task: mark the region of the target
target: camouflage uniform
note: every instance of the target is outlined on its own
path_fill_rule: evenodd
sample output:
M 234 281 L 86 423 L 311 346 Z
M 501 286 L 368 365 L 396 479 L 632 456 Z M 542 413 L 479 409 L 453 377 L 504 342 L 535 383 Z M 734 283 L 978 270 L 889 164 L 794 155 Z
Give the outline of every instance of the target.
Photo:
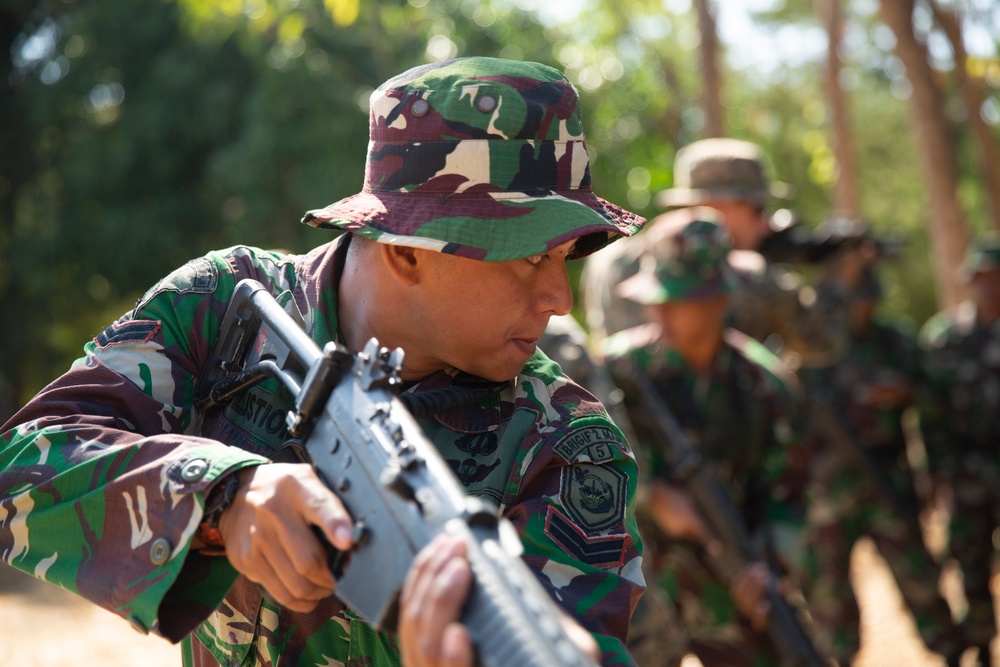
M 987 650 L 996 633 L 996 621 L 990 585 L 992 562 L 996 552 L 996 530 L 1000 524 L 1000 460 L 997 455 L 997 443 L 1000 439 L 1000 322 L 984 323 L 974 302 L 966 301 L 958 306 L 935 315 L 922 327 L 921 342 L 926 349 L 927 367 L 933 390 L 921 408 L 921 423 L 931 474 L 951 486 L 954 504 L 950 524 L 950 553 L 960 563 L 968 608 L 965 624 L 970 643 Z M 969 277 L 980 271 L 1000 271 L 1000 246 L 988 242 L 977 244 L 969 253 L 965 269 Z
M 184 665 L 398 665 L 396 636 L 377 632 L 332 596 L 307 615 L 282 609 L 263 599 L 259 587 L 235 571 L 228 561 L 191 549 L 209 490 L 233 471 L 267 463 L 282 443 L 290 397 L 273 380 L 254 386 L 221 411 L 200 415 L 192 406 L 193 393 L 236 283 L 245 277 L 260 280 L 318 344 L 339 338 L 338 287 L 351 234 L 297 257 L 241 246 L 195 259 L 157 284 L 133 309 L 85 346 L 85 356 L 6 423 L 0 443 L 0 558 L 9 564 L 72 591 L 129 620 L 137 628 L 183 643 Z M 523 258 L 579 237 L 578 254 L 636 229 L 643 220 L 597 199 L 591 191 L 576 92 L 559 73 L 541 65 L 486 59 L 462 59 L 416 69 L 386 83 L 372 95 L 372 136 L 364 193 L 306 215 L 306 222 L 345 228 L 384 242 L 428 248 L 480 259 Z M 635 458 L 602 406 L 537 352 L 505 390 L 487 396 L 477 405 L 441 413 L 420 422 L 470 493 L 493 500 L 521 533 L 527 564 L 559 603 L 597 637 L 605 664 L 631 664 L 624 647 L 631 609 L 643 588 L 639 538 L 633 514 L 637 480 Z M 463 382 L 464 374 L 454 369 L 429 375 L 408 390 L 420 392 Z M 426 151 L 427 139 L 448 137 Z M 422 183 L 422 196 L 406 192 Z
M 608 341 L 608 363 L 624 392 L 626 408 L 637 437 L 637 451 L 647 478 L 672 479 L 672 473 L 628 373 L 630 363 L 645 371 L 694 444 L 715 468 L 750 530 L 782 570 L 801 558 L 805 469 L 799 446 L 795 381 L 779 360 L 759 343 L 732 329 L 725 331 L 720 349 L 709 370 L 696 374 L 666 341 L 658 325 L 650 323 L 615 334 Z M 639 665 L 677 665 L 685 653 L 695 652 L 705 665 L 775 665 L 781 662 L 773 644 L 741 617 L 730 598 L 729 583 L 713 567 L 699 544 L 667 538 L 650 522 L 640 522 L 646 542 L 647 579 L 659 583 L 660 592 L 674 607 L 663 610 L 649 593 L 641 599 L 633 620 L 634 635 L 628 645 Z M 655 285 L 629 280 L 618 292 L 653 303 L 671 300 L 706 298 L 730 290 L 734 281 L 725 269 L 724 248 L 712 249 L 720 241 L 712 236 L 713 223 L 698 220 L 675 229 L 674 248 L 665 251 L 665 242 L 654 247 L 662 254 L 655 264 Z M 688 645 L 679 647 L 674 637 L 646 626 L 649 619 L 659 623 L 680 622 L 686 631 Z
M 784 196 L 788 187 L 766 179 L 759 147 L 747 142 L 730 139 L 708 139 L 696 142 L 679 150 L 674 164 L 675 187 L 661 192 L 656 199 L 662 206 L 695 208 L 669 211 L 651 220 L 643 234 L 612 245 L 588 258 L 581 275 L 581 288 L 588 327 L 597 340 L 646 321 L 640 306 L 614 296 L 615 286 L 639 271 L 638 259 L 646 247 L 656 243 L 660 227 L 674 225 L 679 216 L 725 224 L 719 213 L 702 205 L 717 201 L 743 201 L 764 207 L 776 196 Z M 732 297 L 729 324 L 781 353 L 793 367 L 825 365 L 843 350 L 846 325 L 846 290 L 833 280 L 814 287 L 803 285 L 799 277 L 785 268 L 768 264 L 761 255 L 749 249 L 730 252 L 730 261 L 740 279 L 741 288 Z
M 952 619 L 949 606 L 938 590 L 941 569 L 925 545 L 919 520 L 920 506 L 907 453 L 907 440 L 903 425 L 904 414 L 913 402 L 882 406 L 869 403 L 873 389 L 888 382 L 905 383 L 917 395 L 923 383 L 920 353 L 913 328 L 905 322 L 876 317 L 860 330 L 853 330 L 845 356 L 829 368 L 804 370 L 800 377 L 808 391 L 828 402 L 839 425 L 839 437 L 825 431 L 833 425 L 816 423 L 809 435 L 814 473 L 809 508 L 811 566 L 806 578 L 809 607 L 825 651 L 847 666 L 860 647 L 860 614 L 850 581 L 851 550 L 862 536 L 871 538 L 892 571 L 921 636 L 929 648 L 955 662 L 965 647 Z M 875 302 L 880 296 L 872 273 L 865 283 L 873 290 L 855 296 Z

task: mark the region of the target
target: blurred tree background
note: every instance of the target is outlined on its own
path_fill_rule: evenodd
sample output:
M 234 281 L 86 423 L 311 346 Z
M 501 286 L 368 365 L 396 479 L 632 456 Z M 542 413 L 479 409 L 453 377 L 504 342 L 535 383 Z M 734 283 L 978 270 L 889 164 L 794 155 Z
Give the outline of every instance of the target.
M 656 192 L 671 185 L 675 149 L 702 137 L 719 134 L 756 141 L 767 149 L 772 176 L 795 187 L 794 210 L 812 227 L 838 209 L 862 216 L 880 233 L 905 234 L 905 255 L 887 267 L 887 308 L 920 322 L 961 295 L 952 285 L 956 253 L 971 239 L 1000 227 L 989 170 L 1000 123 L 1000 7 L 991 0 L 589 0 L 154 0 L 133 5 L 112 0 L 0 0 L 0 301 L 7 324 L 0 332 L 0 420 L 79 356 L 82 343 L 131 307 L 146 289 L 174 267 L 210 249 L 242 243 L 301 251 L 328 240 L 330 234 L 297 224 L 303 213 L 360 190 L 367 137 L 367 96 L 383 80 L 416 64 L 463 55 L 487 55 L 541 61 L 563 70 L 581 91 L 596 188 L 602 196 L 652 217 Z M 935 123 L 948 155 L 934 157 L 925 121 Z M 936 247 L 952 247 L 939 264 L 930 261 Z

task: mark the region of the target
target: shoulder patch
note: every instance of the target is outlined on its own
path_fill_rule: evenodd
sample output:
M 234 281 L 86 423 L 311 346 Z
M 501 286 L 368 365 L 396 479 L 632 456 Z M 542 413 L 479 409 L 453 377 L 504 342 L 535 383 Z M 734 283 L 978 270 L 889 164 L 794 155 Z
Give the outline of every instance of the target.
M 214 262 L 208 257 L 201 257 L 189 261 L 181 267 L 174 270 L 145 293 L 138 302 L 133 313 L 137 312 L 147 305 L 152 298 L 161 293 L 170 291 L 178 294 L 195 293 L 212 293 L 218 285 L 218 270 Z
M 588 535 L 554 507 L 549 506 L 546 518 L 544 532 L 551 539 L 568 555 L 581 562 L 594 567 L 605 568 L 621 567 L 624 563 L 625 548 L 629 536 L 624 533 L 593 537 Z
M 574 430 L 561 438 L 554 446 L 555 452 L 568 463 L 584 462 L 601 463 L 611 460 L 615 457 L 615 450 L 622 450 L 622 438 L 611 428 L 604 426 L 589 426 Z
M 561 500 L 563 507 L 575 524 L 587 532 L 601 532 L 619 524 L 624 520 L 626 497 L 627 481 L 625 473 L 616 467 L 583 463 L 564 468 L 561 472 Z
M 104 349 L 115 345 L 128 344 L 142 344 L 148 342 L 161 329 L 161 322 L 153 320 L 132 320 L 115 322 L 93 339 L 98 349 Z

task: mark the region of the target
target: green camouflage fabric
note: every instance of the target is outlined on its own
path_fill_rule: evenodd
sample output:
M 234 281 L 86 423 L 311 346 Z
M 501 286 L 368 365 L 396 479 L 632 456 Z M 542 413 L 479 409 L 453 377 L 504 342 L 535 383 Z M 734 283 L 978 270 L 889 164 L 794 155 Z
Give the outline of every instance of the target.
M 644 232 L 630 238 L 622 239 L 594 253 L 585 259 L 580 279 L 580 288 L 586 324 L 595 345 L 599 347 L 606 338 L 616 333 L 648 322 L 643 305 L 635 300 L 622 298 L 617 291 L 620 284 L 640 273 L 642 260 L 661 239 L 669 239 L 678 229 L 698 221 L 721 224 L 721 216 L 716 210 L 705 207 L 690 207 L 669 212 L 656 217 L 646 227 Z
M 557 70 L 535 63 L 476 57 L 459 59 L 417 67 L 391 79 L 374 91 L 370 100 L 370 139 L 363 192 L 307 214 L 302 221 L 313 226 L 346 229 L 382 242 L 419 247 L 489 261 L 516 259 L 543 253 L 570 240 L 580 238 L 571 257 L 582 257 L 620 236 L 636 233 L 646 220 L 597 197 L 591 189 L 591 175 L 577 90 Z
M 647 250 L 640 259 L 640 270 L 636 275 L 621 283 L 616 290 L 619 295 L 642 304 L 649 305 L 681 300 L 704 300 L 734 292 L 737 282 L 727 261 L 732 242 L 727 231 L 714 221 L 696 219 L 689 222 L 680 220 L 681 224 L 675 227 L 659 226 L 656 243 L 647 244 Z
M 922 328 L 920 339 L 926 353 L 927 370 L 931 383 L 931 390 L 921 407 L 921 425 L 931 473 L 951 486 L 954 505 L 950 525 L 950 552 L 960 563 L 968 606 L 965 622 L 970 641 L 984 647 L 996 635 L 996 622 L 990 586 L 992 562 L 996 554 L 994 532 L 1000 524 L 1000 459 L 997 448 L 1000 437 L 1000 321 L 987 324 L 978 319 L 976 305 L 970 301 L 934 315 Z
M 826 367 L 842 356 L 847 345 L 850 297 L 846 289 L 838 282 L 822 281 L 815 285 L 805 283 L 799 274 L 785 267 L 765 263 L 755 271 L 737 270 L 741 285 L 734 295 L 727 321 L 731 326 L 764 343 L 779 355 L 786 364 L 794 369 Z
M 750 251 L 731 251 L 728 258 L 738 285 L 732 295 L 727 321 L 730 326 L 766 344 L 790 367 L 818 367 L 830 364 L 841 355 L 846 344 L 850 300 L 845 289 L 834 281 L 826 281 L 814 286 L 804 284 L 799 276 L 783 267 L 768 264 L 760 254 Z M 580 287 L 586 323 L 598 347 L 606 337 L 648 321 L 642 304 L 618 296 L 617 286 L 640 272 L 642 256 L 664 236 L 686 220 L 722 221 L 718 213 L 704 206 L 671 211 L 655 217 L 647 224 L 644 232 L 632 238 L 625 238 L 587 257 L 581 274 Z
M 904 418 L 926 386 L 921 355 L 913 326 L 905 320 L 876 316 L 862 329 L 853 331 L 845 355 L 828 369 L 803 370 L 799 377 L 809 393 L 826 396 L 846 437 L 859 447 L 877 472 L 877 478 L 859 468 L 849 446 L 817 428 L 810 429 L 806 438 L 812 450 L 813 474 L 809 505 L 810 562 L 806 590 L 811 614 L 825 653 L 837 659 L 840 665 L 849 665 L 860 648 L 860 612 L 852 587 L 848 585 L 852 550 L 859 539 L 869 537 L 888 564 L 921 637 L 930 649 L 955 660 L 965 647 L 958 631 L 954 626 L 949 606 L 938 590 L 941 569 L 923 541 L 919 517 L 921 506 L 908 456 Z M 913 398 L 894 405 L 873 405 L 871 399 L 878 387 L 894 383 L 909 385 Z
M 269 665 L 296 666 L 399 665 L 395 636 L 376 632 L 332 596 L 307 615 L 280 609 L 263 600 L 259 586 L 238 575 L 227 560 L 192 551 L 192 538 L 202 517 L 205 495 L 220 477 L 244 467 L 265 464 L 285 440 L 284 418 L 291 398 L 272 380 L 253 387 L 222 410 L 200 415 L 191 407 L 194 387 L 216 339 L 222 315 L 238 281 L 249 277 L 262 282 L 320 345 L 337 337 L 337 287 L 350 235 L 297 257 L 240 246 L 195 259 L 153 287 L 134 309 L 86 344 L 84 356 L 5 424 L 0 442 L 0 558 L 8 564 L 80 595 L 130 621 L 136 627 L 183 643 L 184 665 Z M 637 481 L 636 460 L 602 405 L 537 353 L 507 389 L 480 402 L 420 421 L 469 493 L 493 501 L 520 532 L 525 549 L 524 560 L 559 604 L 597 637 L 606 665 L 632 664 L 624 648 L 631 610 L 643 589 L 639 536 L 633 512 Z M 428 391 L 461 381 L 456 371 L 431 374 L 409 391 Z
M 654 429 L 628 376 L 628 364 L 634 363 L 646 371 L 694 445 L 715 469 L 750 530 L 770 554 L 779 571 L 797 571 L 803 559 L 807 465 L 800 439 L 800 397 L 795 379 L 764 346 L 738 332 L 729 329 L 712 368 L 701 374 L 693 373 L 676 351 L 664 346 L 658 326 L 646 325 L 615 334 L 608 342 L 608 364 L 625 397 L 625 404 L 636 436 L 636 451 L 646 478 L 671 479 L 671 471 Z M 760 666 L 781 664 L 776 649 L 765 634 L 755 632 L 738 612 L 729 595 L 729 582 L 714 569 L 699 544 L 667 538 L 648 521 L 640 521 L 646 545 L 645 560 L 652 562 L 646 577 L 651 589 L 657 586 L 674 607 L 673 612 L 655 607 L 655 596 L 643 596 L 632 621 L 639 631 L 628 643 L 634 657 L 649 656 L 641 667 L 678 664 L 683 655 L 676 652 L 677 640 L 669 633 L 643 632 L 648 618 L 674 619 L 684 628 L 688 641 L 682 652 L 696 654 L 703 664 Z

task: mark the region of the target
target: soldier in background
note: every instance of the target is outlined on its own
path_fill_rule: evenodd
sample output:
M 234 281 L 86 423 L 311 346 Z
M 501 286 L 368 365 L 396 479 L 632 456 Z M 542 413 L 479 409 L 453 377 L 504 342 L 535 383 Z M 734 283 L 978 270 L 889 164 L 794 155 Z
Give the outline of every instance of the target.
M 842 253 L 831 266 L 832 276 L 817 289 L 803 283 L 796 275 L 781 267 L 771 265 L 756 251 L 773 232 L 769 224 L 768 207 L 774 200 L 788 197 L 789 186 L 768 180 L 759 146 L 735 139 L 712 138 L 695 142 L 677 151 L 674 168 L 675 186 L 658 194 L 657 203 L 671 209 L 650 221 L 645 232 L 626 243 L 618 243 L 587 258 L 581 277 L 581 288 L 588 327 L 597 344 L 607 336 L 645 321 L 640 307 L 616 296 L 615 286 L 639 270 L 638 259 L 645 247 L 656 243 L 661 225 L 670 228 L 680 219 L 700 219 L 721 223 L 732 237 L 734 250 L 729 259 L 740 279 L 740 289 L 732 295 L 729 322 L 732 327 L 768 344 L 792 365 L 828 365 L 843 349 L 847 326 L 846 297 L 858 280 L 864 263 L 851 253 Z
M 859 538 L 870 537 L 890 567 L 922 638 L 930 650 L 943 655 L 948 665 L 956 665 L 966 646 L 952 619 L 949 606 L 939 592 L 940 567 L 925 546 L 919 521 L 920 505 L 908 456 L 903 420 L 922 384 L 922 365 L 914 328 L 906 322 L 874 314 L 883 294 L 873 264 L 869 264 L 851 298 L 849 338 L 845 354 L 832 365 L 821 369 L 801 369 L 800 378 L 812 400 L 808 435 L 813 471 L 809 518 L 813 562 L 806 591 L 814 621 L 827 652 L 843 666 L 850 665 L 860 646 L 860 615 L 856 598 L 849 583 L 851 552 Z M 869 239 L 873 249 L 875 242 L 856 225 L 852 237 Z M 818 409 L 829 409 L 827 419 L 816 418 Z
M 923 326 L 920 339 L 926 351 L 927 367 L 934 391 L 921 410 L 921 422 L 930 471 L 939 484 L 950 486 L 954 498 L 950 526 L 950 553 L 960 563 L 968 607 L 965 625 L 970 642 L 979 648 L 980 664 L 990 664 L 990 644 L 996 633 L 996 620 L 990 586 L 992 560 L 996 553 L 996 531 L 1000 524 L 1000 458 L 997 453 L 1000 440 L 1000 244 L 993 239 L 976 243 L 966 256 L 964 273 L 972 297 L 958 306 L 938 313 Z
M 649 587 L 634 615 L 628 649 L 641 667 L 679 664 L 686 653 L 694 653 L 705 665 L 777 665 L 781 659 L 765 632 L 769 609 L 761 594 L 771 575 L 764 562 L 753 563 L 731 582 L 714 569 L 710 554 L 720 547 L 671 470 L 656 431 L 629 376 L 632 363 L 646 372 L 694 445 L 716 470 L 748 527 L 780 567 L 799 558 L 804 514 L 802 503 L 805 464 L 796 437 L 795 382 L 776 357 L 751 338 L 724 327 L 724 314 L 737 284 L 726 261 L 728 234 L 712 221 L 676 219 L 660 228 L 662 236 L 640 259 L 642 270 L 618 288 L 622 295 L 648 307 L 650 322 L 621 332 L 607 341 L 609 368 L 624 391 L 625 403 L 635 433 L 644 484 L 637 509 L 646 550 L 644 561 Z M 688 644 L 679 647 L 669 624 L 678 621 L 683 625 Z

